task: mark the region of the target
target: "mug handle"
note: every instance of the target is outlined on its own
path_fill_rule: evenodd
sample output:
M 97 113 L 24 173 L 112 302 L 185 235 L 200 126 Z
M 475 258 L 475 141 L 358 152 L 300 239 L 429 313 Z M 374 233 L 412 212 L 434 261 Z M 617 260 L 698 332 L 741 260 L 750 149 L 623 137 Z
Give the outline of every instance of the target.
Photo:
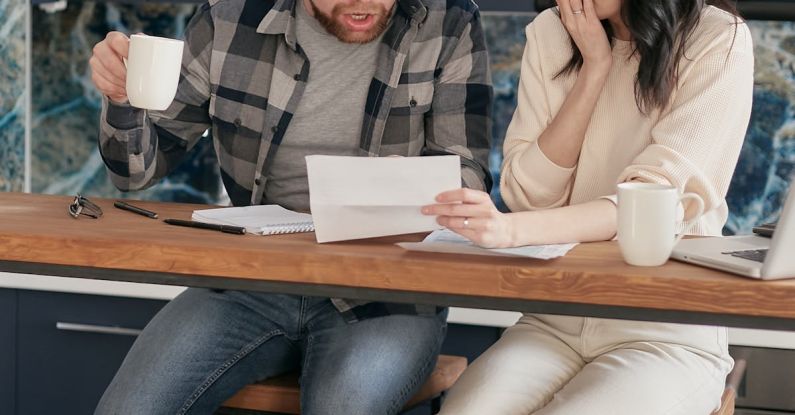
M 698 194 L 694 193 L 685 193 L 679 196 L 679 203 L 683 203 L 682 202 L 687 199 L 691 199 L 696 202 L 698 208 L 697 213 L 690 221 L 686 222 L 685 226 L 681 233 L 677 236 L 674 242 L 674 245 L 678 244 L 682 239 L 695 225 L 704 213 L 705 205 L 703 199 Z

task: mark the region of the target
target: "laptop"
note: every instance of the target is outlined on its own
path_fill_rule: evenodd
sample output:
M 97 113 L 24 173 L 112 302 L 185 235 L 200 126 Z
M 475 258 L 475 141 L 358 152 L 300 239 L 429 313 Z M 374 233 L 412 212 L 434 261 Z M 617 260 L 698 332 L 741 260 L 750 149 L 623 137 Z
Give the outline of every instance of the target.
M 686 239 L 677 244 L 672 253 L 672 258 L 678 260 L 758 279 L 769 280 L 788 278 L 795 278 L 795 186 L 792 187 L 784 205 L 778 222 L 771 238 L 756 235 Z

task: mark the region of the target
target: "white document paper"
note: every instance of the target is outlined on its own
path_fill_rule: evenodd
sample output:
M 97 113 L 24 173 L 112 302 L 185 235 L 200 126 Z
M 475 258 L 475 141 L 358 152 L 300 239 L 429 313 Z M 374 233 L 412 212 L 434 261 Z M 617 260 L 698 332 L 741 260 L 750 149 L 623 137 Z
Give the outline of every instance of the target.
M 527 246 L 511 248 L 491 249 L 482 248 L 477 246 L 467 239 L 449 230 L 446 229 L 433 232 L 421 242 L 417 243 L 398 243 L 398 245 L 405 249 L 415 251 L 449 253 L 496 256 L 523 257 L 548 260 L 564 256 L 577 245 L 577 243 L 546 245 Z
M 419 212 L 422 206 L 435 203 L 435 197 L 440 193 L 461 187 L 460 160 L 458 156 L 402 157 L 353 157 L 312 155 L 306 157 L 310 197 L 310 205 L 315 226 L 316 236 L 318 243 L 430 231 L 440 228 L 435 217 L 423 215 Z

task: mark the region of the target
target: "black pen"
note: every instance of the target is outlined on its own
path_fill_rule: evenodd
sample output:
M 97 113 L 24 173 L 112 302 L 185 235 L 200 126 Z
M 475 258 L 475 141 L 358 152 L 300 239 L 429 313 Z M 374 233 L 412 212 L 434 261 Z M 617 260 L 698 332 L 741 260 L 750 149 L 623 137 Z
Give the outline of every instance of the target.
M 219 231 L 227 233 L 236 234 L 242 235 L 246 233 L 245 228 L 236 226 L 228 225 L 223 225 L 192 221 L 188 220 L 172 219 L 165 219 L 164 222 L 171 225 L 190 227 L 213 230 Z
M 157 219 L 158 215 L 154 212 L 138 207 L 134 206 L 122 201 L 115 201 L 114 204 L 115 207 L 120 209 L 125 210 L 145 216 L 153 219 Z

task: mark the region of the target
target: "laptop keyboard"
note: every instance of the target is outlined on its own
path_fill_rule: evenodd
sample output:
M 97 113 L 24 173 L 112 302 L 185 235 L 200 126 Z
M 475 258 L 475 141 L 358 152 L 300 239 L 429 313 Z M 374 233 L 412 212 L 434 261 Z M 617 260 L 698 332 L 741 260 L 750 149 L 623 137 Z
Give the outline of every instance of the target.
M 757 250 L 743 250 L 739 251 L 723 252 L 723 254 L 741 258 L 762 263 L 765 259 L 768 249 L 759 249 Z

